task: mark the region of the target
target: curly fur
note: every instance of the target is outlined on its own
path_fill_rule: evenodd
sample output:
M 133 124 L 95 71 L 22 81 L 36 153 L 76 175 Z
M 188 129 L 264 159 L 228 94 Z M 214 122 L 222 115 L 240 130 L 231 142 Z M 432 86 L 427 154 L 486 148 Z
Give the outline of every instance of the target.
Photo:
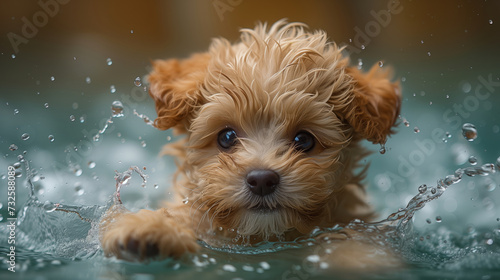
M 174 183 L 177 199 L 166 209 L 176 209 L 176 222 L 203 239 L 207 236 L 243 237 L 250 242 L 278 239 L 285 240 L 309 233 L 316 226 L 331 226 L 357 219 L 369 220 L 373 213 L 365 200 L 364 189 L 360 182 L 364 173 L 354 174 L 360 160 L 368 153 L 357 143 L 364 138 L 374 143 L 385 143 L 399 113 L 400 102 L 399 85 L 390 81 L 390 71 L 375 66 L 366 74 L 348 65 L 349 61 L 335 43 L 329 42 L 324 31 L 309 32 L 304 24 L 280 21 L 268 28 L 266 24 L 260 24 L 254 29 L 242 29 L 240 41 L 234 44 L 223 38 L 215 39 L 207 52 L 182 60 L 156 61 L 149 77 L 151 97 L 155 100 L 158 117 L 154 124 L 160 129 L 174 128 L 178 133 L 186 133 L 186 138 L 165 148 L 163 152 L 176 157 L 179 169 Z M 251 193 L 245 185 L 245 176 L 253 169 L 273 169 L 280 177 L 279 187 L 270 195 L 258 196 Z M 240 143 L 230 151 L 222 151 L 217 144 L 217 134 L 227 127 L 235 129 Z M 292 140 L 299 131 L 307 131 L 315 137 L 318 145 L 307 153 L 293 149 Z M 108 231 L 103 235 L 106 242 L 117 239 Z M 128 238 L 140 238 L 122 227 Z M 266 210 L 256 208 L 263 205 Z

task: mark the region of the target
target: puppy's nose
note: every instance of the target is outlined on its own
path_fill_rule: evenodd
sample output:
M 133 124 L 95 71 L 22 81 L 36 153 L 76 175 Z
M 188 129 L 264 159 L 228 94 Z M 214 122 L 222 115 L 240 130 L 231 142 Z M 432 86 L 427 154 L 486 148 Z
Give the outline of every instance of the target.
M 256 169 L 258 170 L 253 170 L 248 173 L 246 177 L 246 183 L 249 188 L 253 193 L 257 195 L 264 196 L 273 193 L 279 183 L 280 179 L 279 175 L 275 171 L 271 170 L 263 169 Z

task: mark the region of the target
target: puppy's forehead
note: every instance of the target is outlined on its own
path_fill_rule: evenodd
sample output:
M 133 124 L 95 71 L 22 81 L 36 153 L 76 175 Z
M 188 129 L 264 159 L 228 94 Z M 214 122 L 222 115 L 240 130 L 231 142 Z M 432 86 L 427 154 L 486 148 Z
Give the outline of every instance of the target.
M 292 91 L 316 94 L 319 99 L 327 100 L 335 90 L 339 90 L 345 83 L 344 71 L 348 63 L 343 57 L 339 48 L 334 44 L 328 43 L 326 34 L 322 32 L 311 33 L 296 25 L 288 25 L 280 29 L 273 29 L 266 31 L 262 25 L 253 30 L 242 30 L 241 42 L 232 45 L 225 39 L 214 40 L 209 51 L 211 57 L 208 74 L 205 81 L 205 85 L 208 90 L 208 94 L 214 93 L 225 92 L 229 89 L 235 90 L 240 88 L 246 91 L 261 94 L 265 93 L 271 96 L 278 95 Z

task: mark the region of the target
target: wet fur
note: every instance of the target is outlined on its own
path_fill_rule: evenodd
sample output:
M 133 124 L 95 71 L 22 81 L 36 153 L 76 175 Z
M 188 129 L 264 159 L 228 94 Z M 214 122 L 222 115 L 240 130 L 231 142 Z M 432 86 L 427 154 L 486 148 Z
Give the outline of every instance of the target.
M 184 60 L 173 59 L 156 61 L 149 76 L 150 94 L 155 101 L 158 117 L 155 121 L 156 127 L 163 130 L 171 128 L 186 135 L 185 140 L 165 146 L 163 153 L 176 157 L 178 169 L 174 183 L 176 200 L 158 211 L 141 210 L 137 213 L 112 212 L 102 221 L 101 240 L 106 254 L 124 258 L 131 254 L 137 258 L 180 256 L 197 250 L 196 238 L 209 242 L 237 237 L 249 244 L 264 240 L 290 240 L 309 233 L 315 226 L 327 227 L 357 219 L 368 220 L 374 215 L 366 201 L 364 188 L 361 183 L 363 172 L 356 174 L 360 161 L 367 153 L 358 142 L 363 139 L 380 144 L 385 143 L 399 113 L 400 103 L 399 84 L 390 82 L 390 71 L 374 65 L 366 74 L 350 66 L 348 58 L 344 57 L 341 48 L 327 40 L 327 35 L 322 31 L 310 32 L 304 24 L 280 21 L 270 27 L 260 23 L 255 29 L 242 29 L 239 43 L 232 44 L 225 39 L 215 39 L 206 53 L 196 54 Z M 245 176 L 250 170 L 263 168 L 276 171 L 281 176 L 279 188 L 273 193 L 264 197 L 253 195 L 245 186 Z M 230 152 L 221 151 L 216 142 L 218 132 L 227 127 L 234 128 L 241 142 Z M 298 131 L 309 131 L 318 141 L 314 149 L 306 153 L 295 150 L 290 143 Z M 253 210 L 260 204 L 274 210 Z

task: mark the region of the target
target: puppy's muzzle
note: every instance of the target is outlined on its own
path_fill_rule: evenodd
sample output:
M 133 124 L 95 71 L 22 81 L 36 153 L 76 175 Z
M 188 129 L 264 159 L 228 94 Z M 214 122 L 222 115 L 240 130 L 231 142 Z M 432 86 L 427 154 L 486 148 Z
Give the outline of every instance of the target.
M 255 194 L 261 196 L 265 196 L 270 194 L 274 192 L 279 184 L 280 180 L 280 177 L 275 171 L 267 169 L 257 169 L 249 172 L 246 177 L 246 184 L 249 189 Z

